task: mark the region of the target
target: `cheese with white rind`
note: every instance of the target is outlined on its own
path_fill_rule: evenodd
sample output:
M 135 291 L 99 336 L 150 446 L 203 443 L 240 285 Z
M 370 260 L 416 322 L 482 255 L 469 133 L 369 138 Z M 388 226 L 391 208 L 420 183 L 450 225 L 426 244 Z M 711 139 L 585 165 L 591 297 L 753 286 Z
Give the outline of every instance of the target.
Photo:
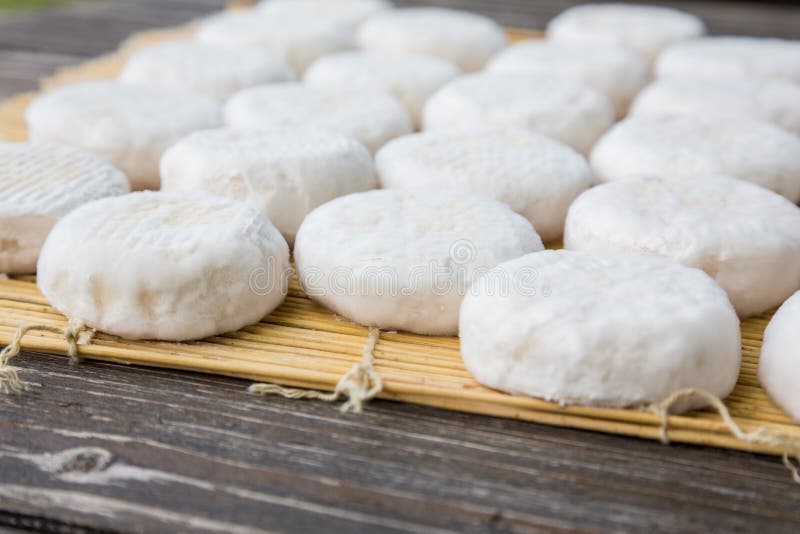
M 531 396 L 567 404 L 614 407 L 641 406 L 660 401 L 682 388 L 701 388 L 723 399 L 733 390 L 739 373 L 741 352 L 739 320 L 724 291 L 705 273 L 665 259 L 633 254 L 563 251 L 543 251 L 501 264 L 477 281 L 462 303 L 459 326 L 462 357 L 467 368 L 480 384 L 512 394 Z M 677 410 L 693 407 L 694 403 L 686 403 Z
M 345 196 L 322 205 L 306 217 L 297 235 L 294 254 L 300 282 L 309 296 L 339 314 L 362 324 L 390 330 L 395 329 L 430 335 L 453 335 L 457 334 L 458 312 L 462 298 L 475 278 L 496 264 L 543 248 L 541 241 L 529 222 L 505 205 L 491 198 L 457 191 L 425 189 L 379 190 Z
M 140 85 L 132 85 L 111 81 L 91 81 L 66 86 L 40 96 L 26 109 L 26 120 L 31 141 L 75 146 L 97 154 L 125 173 L 131 183 L 132 189 L 159 189 L 158 163 L 163 152 L 180 138 L 194 131 L 218 126 L 221 121 L 220 105 L 210 96 L 190 91 Z
M 298 73 L 302 73 L 310 64 L 323 55 L 354 48 L 352 29 L 342 22 L 293 13 L 269 15 L 257 8 L 245 10 L 226 11 L 201 21 L 195 33 L 195 40 L 207 44 L 242 49 L 253 49 L 268 53 L 285 61 Z
M 477 14 L 464 11 L 434 7 L 419 7 L 385 11 L 369 18 L 360 26 L 356 39 L 359 46 L 364 49 L 389 52 L 410 53 L 434 56 L 451 62 L 459 66 L 464 72 L 473 72 L 481 69 L 488 59 L 507 44 L 507 38 L 504 29 L 489 18 Z
M 318 60 L 305 72 L 304 81 L 312 85 L 335 87 L 365 87 L 385 91 L 391 94 L 406 106 L 418 128 L 420 124 L 423 106 L 429 97 L 442 86 L 461 74 L 460 69 L 453 64 L 437 58 L 418 55 L 371 51 L 353 51 L 327 55 Z
M 129 192 L 131 186 L 124 174 L 93 154 L 77 148 L 57 145 L 0 142 L 0 273 L 31 273 L 35 271 L 40 249 L 48 233 L 57 220 L 84 203 L 109 196 L 119 195 Z
M 717 117 L 665 117 L 635 116 L 618 123 L 599 140 L 592 150 L 590 162 L 596 177 L 601 181 L 610 181 L 635 176 L 669 177 L 716 175 L 730 176 L 755 183 L 780 194 L 794 202 L 800 201 L 800 136 L 767 122 L 743 118 Z
M 345 24 L 350 28 L 356 28 L 369 17 L 385 10 L 391 9 L 393 5 L 389 0 L 262 0 L 258 5 L 265 15 L 278 17 L 287 16 L 302 16 L 334 21 Z
M 782 196 L 756 185 L 735 178 L 704 176 L 677 178 L 631 178 L 607 183 L 586 191 L 570 206 L 564 237 L 565 248 L 575 250 L 632 252 L 667 257 L 688 266 L 703 269 L 719 283 L 741 316 L 750 316 L 763 312 L 780 304 L 800 287 L 800 209 Z
M 778 79 L 718 79 L 714 80 L 694 79 L 661 79 L 646 87 L 637 97 L 629 113 L 634 116 L 672 116 L 735 117 L 769 121 L 800 135 L 800 84 Z
M 428 100 L 423 113 L 424 129 L 499 127 L 523 127 L 546 135 L 571 146 L 585 155 L 595 142 L 614 122 L 615 112 L 611 103 L 607 97 L 584 83 L 564 78 L 538 76 L 534 74 L 489 74 L 484 73 L 463 76 L 445 85 Z
M 203 338 L 236 330 L 259 321 L 282 302 L 287 292 L 290 265 L 288 246 L 278 231 L 261 212 L 243 203 L 204 193 L 141 192 L 92 202 L 76 209 L 57 223 L 44 244 L 38 265 L 37 285 L 50 303 L 68 318 L 82 320 L 90 327 L 125 338 L 179 341 Z
M 553 241 L 562 235 L 567 210 L 574 199 L 594 182 L 586 159 L 569 147 L 547 137 L 524 129 L 437 130 L 401 137 L 388 143 L 376 155 L 376 168 L 381 186 L 387 188 L 431 187 L 464 190 L 493 197 L 503 202 L 528 219 L 545 242 Z
M 539 39 L 533 39 L 520 42 L 509 47 L 498 53 L 488 64 L 486 70 L 491 73 L 528 73 L 541 76 L 565 77 L 585 83 L 606 95 L 613 103 L 618 117 L 623 117 L 637 93 L 646 85 L 649 79 L 649 64 L 634 52 L 621 46 L 598 43 L 585 43 L 557 42 Z
M 711 79 L 734 78 L 775 78 L 784 79 L 800 83 L 800 40 L 792 40 L 738 36 L 715 36 L 697 39 L 675 44 L 663 51 L 655 65 L 655 73 L 658 78 L 692 78 Z
M 800 374 L 800 307 L 800 291 L 788 299 L 778 310 L 770 321 L 765 331 L 760 355 L 758 371 L 759 380 L 770 398 L 784 410 L 794 422 L 800 423 L 800 387 L 798 387 L 798 378 Z
M 408 112 L 401 103 L 383 91 L 368 89 L 317 87 L 293 83 L 265 85 L 244 90 L 229 98 L 224 110 L 225 123 L 229 126 L 240 128 L 292 128 L 302 126 L 325 128 L 342 133 L 359 141 L 372 153 L 393 138 L 412 132 L 411 119 Z
M 705 33 L 705 26 L 698 17 L 681 11 L 664 7 L 613 3 L 577 5 L 566 10 L 551 20 L 547 26 L 547 38 L 557 42 L 612 44 L 624 46 L 638 53 L 649 62 L 654 61 L 661 50 L 673 43 L 700 36 Z
M 375 188 L 375 179 L 372 158 L 367 150 L 354 139 L 328 130 L 299 127 L 295 129 L 238 129 L 230 128 L 197 132 L 180 141 L 166 152 L 161 162 L 162 191 L 200 190 L 244 201 L 262 210 L 291 244 L 304 216 L 318 206 L 339 196 Z
M 118 78 L 121 82 L 193 90 L 211 95 L 220 100 L 224 100 L 234 93 L 245 88 L 266 83 L 288 81 L 294 79 L 295 75 L 290 66 L 280 59 L 268 55 L 260 51 L 250 50 L 240 50 L 185 41 L 171 41 L 139 50 L 130 56 Z

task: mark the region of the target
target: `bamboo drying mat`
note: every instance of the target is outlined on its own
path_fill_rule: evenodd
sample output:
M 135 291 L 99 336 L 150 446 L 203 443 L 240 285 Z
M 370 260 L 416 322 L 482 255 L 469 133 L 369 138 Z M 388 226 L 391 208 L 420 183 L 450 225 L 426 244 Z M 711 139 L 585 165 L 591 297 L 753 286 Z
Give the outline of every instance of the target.
M 189 343 L 132 342 L 99 333 L 92 344 L 81 347 L 81 356 L 93 359 L 204 372 L 300 387 L 332 390 L 340 377 L 360 358 L 368 330 L 340 319 L 308 299 L 294 281 L 286 302 L 262 322 L 227 335 Z M 530 398 L 507 395 L 480 386 L 470 376 L 461 362 L 458 339 L 383 332 L 374 351 L 377 371 L 385 382 L 379 397 L 463 411 L 653 439 L 659 438 L 660 422 L 656 416 L 646 411 L 565 406 Z M 771 314 L 766 314 L 742 323 L 743 359 L 738 385 L 725 401 L 737 423 L 746 431 L 765 425 L 800 437 L 800 430 L 767 397 L 757 381 L 757 367 L 763 331 Z M 20 322 L 32 322 L 64 327 L 65 319 L 49 306 L 37 289 L 33 276 L 0 280 L 0 344 L 8 344 Z M 190 38 L 193 29 L 189 26 L 138 33 L 123 43 L 118 51 L 60 71 L 42 82 L 43 91 L 82 80 L 114 77 L 132 50 L 165 40 Z M 772 447 L 747 443 L 732 437 L 715 413 L 703 410 L 686 415 L 670 417 L 669 437 L 674 441 L 775 454 L 783 452 Z M 35 94 L 23 94 L 0 103 L 0 140 L 26 140 L 24 110 Z M 30 332 L 23 342 L 24 348 L 58 354 L 66 354 L 65 340 L 46 332 Z M 537 32 L 508 31 L 513 40 L 540 36 Z

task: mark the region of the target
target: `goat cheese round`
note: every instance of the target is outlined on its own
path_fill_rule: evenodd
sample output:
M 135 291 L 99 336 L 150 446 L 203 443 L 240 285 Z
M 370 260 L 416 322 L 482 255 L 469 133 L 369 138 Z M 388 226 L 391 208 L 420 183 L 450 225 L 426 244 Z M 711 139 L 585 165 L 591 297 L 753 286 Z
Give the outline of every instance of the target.
M 410 133 L 412 129 L 411 118 L 402 104 L 385 92 L 366 88 L 358 89 L 319 87 L 291 83 L 261 86 L 243 90 L 229 99 L 224 110 L 225 121 L 228 126 L 243 128 L 260 128 L 310 126 L 329 129 L 359 140 L 372 154 L 390 139 Z
M 234 93 L 245 88 L 266 83 L 287 81 L 295 78 L 292 69 L 282 60 L 254 50 L 240 50 L 185 41 L 173 41 L 141 49 L 129 58 L 118 78 L 121 82 L 151 85 L 181 89 L 189 89 L 208 94 L 220 100 L 224 100 Z
M 89 326 L 110 334 L 132 339 L 183 340 L 199 339 L 232 331 L 257 322 L 281 303 L 287 292 L 290 269 L 288 246 L 277 230 L 262 213 L 246 204 L 203 193 L 140 192 L 92 202 L 76 209 L 57 223 L 44 244 L 38 264 L 37 283 L 43 294 L 53 306 L 70 319 L 80 319 Z
M 449 61 L 457 65 L 465 72 L 479 71 L 489 58 L 506 45 L 507 39 L 504 29 L 489 18 L 464 11 L 434 7 L 419 7 L 386 11 L 369 18 L 360 26 L 356 39 L 358 44 L 362 49 L 429 55 Z
M 353 48 L 352 29 L 343 23 L 315 17 L 310 14 L 301 15 L 296 13 L 274 14 L 270 15 L 256 8 L 247 10 L 227 11 L 203 20 L 199 25 L 195 34 L 195 39 L 203 43 L 236 48 L 253 49 L 269 53 L 287 62 L 297 73 L 301 73 L 318 58 L 326 54 Z
M 689 268 L 665 259 L 632 254 L 563 251 L 540 251 L 499 265 L 474 283 L 461 306 L 459 326 L 462 358 L 469 372 L 483 385 L 506 392 L 570 404 L 617 407 L 638 406 L 659 401 L 681 388 L 701 388 L 723 398 L 732 391 L 738 376 L 741 356 L 739 320 L 724 291 L 703 271 Z
M 745 118 L 707 117 L 629 117 L 617 124 L 598 141 L 591 154 L 590 161 L 597 178 L 603 182 L 634 176 L 652 176 L 663 177 L 717 175 L 731 176 L 752 182 L 783 195 L 793 202 L 800 200 L 800 136 L 769 123 Z
M 698 17 L 678 10 L 663 7 L 612 3 L 578 5 L 564 11 L 549 22 L 547 26 L 547 38 L 559 42 L 569 42 L 611 44 L 624 46 L 636 52 L 650 62 L 654 61 L 661 50 L 672 43 L 700 36 L 705 33 L 704 24 Z
M 709 79 L 732 78 L 777 78 L 800 82 L 800 40 L 791 40 L 738 36 L 718 36 L 691 40 L 673 45 L 664 50 L 655 65 L 656 76 L 660 78 L 696 78 Z
M 772 122 L 788 130 L 800 134 L 800 84 L 776 79 L 731 79 L 727 80 L 679 79 L 663 79 L 655 82 L 643 90 L 636 99 L 631 109 L 631 115 L 667 116 L 738 117 L 748 118 Z
M 34 273 L 41 247 L 47 235 L 57 220 L 84 203 L 100 198 L 128 193 L 130 186 L 125 175 L 95 155 L 77 148 L 55 145 L 0 142 L 0 273 Z
M 334 21 L 345 24 L 350 28 L 354 29 L 370 16 L 382 11 L 392 8 L 392 3 L 387 0 L 263 0 L 257 5 L 265 15 L 278 17 L 287 16 L 302 16 Z
M 557 42 L 539 39 L 532 39 L 515 44 L 498 53 L 488 64 L 487 70 L 492 73 L 529 73 L 544 77 L 565 77 L 582 82 L 605 94 L 613 103 L 618 118 L 624 116 L 637 93 L 647 84 L 649 77 L 649 64 L 637 54 L 626 48 L 612 44 Z
M 786 301 L 778 310 L 770 321 L 764 333 L 758 369 L 759 380 L 770 398 L 784 410 L 794 422 L 800 423 L 800 389 L 797 382 L 800 375 L 800 319 L 800 291 Z
M 612 105 L 607 97 L 589 86 L 573 80 L 529 74 L 474 74 L 461 77 L 445 85 L 428 100 L 423 113 L 424 129 L 498 127 L 523 127 L 546 135 L 571 146 L 583 154 L 587 153 L 595 142 L 614 122 L 615 113 Z
M 778 305 L 800 288 L 800 209 L 782 196 L 754 184 L 728 177 L 692 176 L 677 178 L 631 178 L 600 185 L 583 193 L 570 207 L 564 237 L 564 247 L 574 250 L 605 250 L 648 254 L 670 258 L 685 265 L 705 270 L 727 293 L 738 313 L 743 316 L 755 315 Z
M 592 185 L 593 179 L 586 159 L 570 148 L 543 135 L 523 129 L 503 129 L 453 130 L 437 130 L 405 136 L 391 141 L 377 153 L 375 163 L 380 183 L 383 188 L 399 188 L 430 187 L 465 190 L 490 196 L 507 204 L 515 211 L 528 219 L 545 242 L 553 241 L 562 235 L 567 210 L 571 202 L 583 191 Z
M 131 85 L 110 81 L 90 81 L 71 85 L 43 94 L 27 108 L 26 117 L 30 141 L 76 146 L 97 154 L 125 173 L 130 181 L 132 189 L 159 189 L 158 163 L 163 152 L 177 140 L 193 131 L 218 126 L 221 122 L 220 106 L 212 97 L 190 91 L 140 85 Z
M 304 81 L 311 85 L 335 87 L 364 87 L 386 91 L 403 103 L 411 115 L 416 127 L 420 125 L 422 110 L 425 103 L 432 94 L 445 84 L 458 76 L 461 70 L 453 64 L 437 58 L 418 55 L 370 51 L 354 51 L 328 55 L 317 60 L 305 73 Z
M 375 180 L 372 159 L 368 151 L 356 140 L 331 131 L 311 128 L 273 129 L 240 129 L 229 128 L 197 132 L 183 139 L 166 152 L 161 162 L 162 189 L 166 191 L 200 190 L 245 201 L 261 210 L 276 226 L 291 244 L 303 218 L 316 207 L 339 196 L 374 188 Z
M 379 190 L 345 196 L 322 205 L 306 217 L 297 235 L 294 252 L 300 283 L 310 297 L 338 313 L 359 323 L 384 329 L 396 329 L 431 335 L 453 335 L 457 334 L 458 312 L 462 298 L 475 278 L 496 264 L 543 248 L 541 240 L 529 222 L 502 203 L 487 197 L 461 192 L 425 188 L 397 190 Z

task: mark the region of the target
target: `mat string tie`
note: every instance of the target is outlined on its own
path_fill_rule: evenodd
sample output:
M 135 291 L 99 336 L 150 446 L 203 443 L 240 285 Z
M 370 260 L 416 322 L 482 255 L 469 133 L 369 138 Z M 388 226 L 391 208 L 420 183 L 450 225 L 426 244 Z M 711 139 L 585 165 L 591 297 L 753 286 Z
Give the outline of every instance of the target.
M 19 393 L 29 389 L 29 385 L 20 379 L 17 372 L 13 367 L 9 366 L 9 362 L 20 353 L 22 349 L 21 342 L 24 336 L 30 331 L 46 331 L 62 335 L 65 339 L 68 347 L 67 353 L 71 363 L 81 361 L 78 352 L 78 344 L 90 343 L 95 333 L 93 329 L 89 328 L 80 320 L 70 320 L 67 326 L 63 328 L 41 324 L 24 323 L 19 326 L 10 344 L 0 352 L 0 390 L 4 393 Z
M 660 441 L 665 444 L 671 443 L 668 436 L 669 418 L 669 409 L 678 402 L 686 398 L 699 397 L 703 399 L 717 411 L 725 425 L 734 437 L 749 443 L 775 447 L 783 450 L 782 459 L 783 463 L 790 472 L 793 480 L 800 485 L 800 473 L 792 458 L 800 462 L 800 438 L 774 428 L 760 427 L 752 431 L 746 432 L 734 421 L 728 409 L 720 398 L 713 394 L 701 389 L 688 388 L 676 391 L 660 402 L 650 405 L 649 410 L 657 415 L 661 419 L 660 434 Z
M 375 397 L 383 388 L 383 383 L 381 378 L 374 368 L 374 349 L 379 338 L 380 330 L 376 328 L 371 328 L 363 352 L 361 361 L 353 366 L 349 371 L 340 378 L 333 392 L 326 392 L 310 389 L 286 387 L 271 383 L 255 383 L 248 388 L 248 392 L 255 394 L 268 395 L 277 395 L 291 399 L 315 399 L 333 403 L 343 396 L 347 396 L 347 401 L 342 404 L 340 409 L 342 413 L 352 412 L 357 414 L 362 412 L 364 403 Z

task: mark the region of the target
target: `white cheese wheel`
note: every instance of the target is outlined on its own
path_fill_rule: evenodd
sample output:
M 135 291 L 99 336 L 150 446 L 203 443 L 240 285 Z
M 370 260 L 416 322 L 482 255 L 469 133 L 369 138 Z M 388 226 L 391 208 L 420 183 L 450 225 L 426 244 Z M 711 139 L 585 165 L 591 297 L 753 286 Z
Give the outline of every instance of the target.
M 759 381 L 771 399 L 783 409 L 795 423 L 800 423 L 800 387 L 798 387 L 798 378 L 800 374 L 800 307 L 800 291 L 786 301 L 778 310 L 769 322 L 764 334 L 758 369 Z
M 599 140 L 591 153 L 590 162 L 597 178 L 604 182 L 634 176 L 648 176 L 667 177 L 717 175 L 731 176 L 752 182 L 783 195 L 793 202 L 800 200 L 800 137 L 768 122 L 742 118 L 712 117 L 629 117 L 619 123 Z
M 637 97 L 631 109 L 631 115 L 667 116 L 738 117 L 769 121 L 800 135 L 800 84 L 778 79 L 719 79 L 715 80 L 695 79 L 660 79 L 644 89 Z
M 681 388 L 700 388 L 724 399 L 736 384 L 741 359 L 739 320 L 724 291 L 702 271 L 659 258 L 632 254 L 562 251 L 543 251 L 501 264 L 477 280 L 462 303 L 459 326 L 462 356 L 468 370 L 483 385 L 513 394 L 526 395 L 569 404 L 616 407 L 639 406 L 659 401 Z
M 197 339 L 229 332 L 257 322 L 281 303 L 287 291 L 290 268 L 288 246 L 277 230 L 262 213 L 246 204 L 203 193 L 140 192 L 92 202 L 76 209 L 57 223 L 44 244 L 38 264 L 37 283 L 43 294 L 53 306 L 70 319 L 80 319 L 89 326 L 107 333 L 133 339 L 186 340 Z
M 403 190 L 379 190 L 345 196 L 323 205 L 307 216 L 296 237 L 294 254 L 300 282 L 310 297 L 336 312 L 361 324 L 387 329 L 396 329 L 431 335 L 453 335 L 457 334 L 458 312 L 462 298 L 475 278 L 496 264 L 543 248 L 541 241 L 529 222 L 502 203 L 479 195 L 438 189 L 407 189 Z
M 411 118 L 402 104 L 385 92 L 371 89 L 355 89 L 319 87 L 290 83 L 260 86 L 241 91 L 229 99 L 224 110 L 225 121 L 228 126 L 243 128 L 266 128 L 308 126 L 330 129 L 352 137 L 361 142 L 372 154 L 390 139 L 412 132 Z
M 342 195 L 374 188 L 375 180 L 372 159 L 368 151 L 356 140 L 331 131 L 311 128 L 283 129 L 238 129 L 228 128 L 198 132 L 183 139 L 167 151 L 161 161 L 162 189 L 166 191 L 187 190 L 200 190 L 244 201 L 262 210 L 291 244 L 303 218 L 317 206 Z
M 287 13 L 283 15 L 266 15 L 261 9 L 227 11 L 205 19 L 198 26 L 195 35 L 197 41 L 208 44 L 236 48 L 253 49 L 268 53 L 287 62 L 297 73 L 301 73 L 318 58 L 326 54 L 353 48 L 352 30 L 345 24 L 312 16 Z
M 457 65 L 466 72 L 479 71 L 489 58 L 506 45 L 507 39 L 504 29 L 489 18 L 464 11 L 434 7 L 419 7 L 386 11 L 371 17 L 360 26 L 356 39 L 359 46 L 363 49 L 428 55 L 447 60 Z
M 780 78 L 800 83 L 800 40 L 791 40 L 738 36 L 721 36 L 696 39 L 673 45 L 663 51 L 655 65 L 656 76 L 662 78 L 696 78 L 709 79 L 732 78 Z
M 532 39 L 515 44 L 498 53 L 488 64 L 487 71 L 494 73 L 529 73 L 544 77 L 565 77 L 585 83 L 606 95 L 613 102 L 618 118 L 625 115 L 631 102 L 638 92 L 647 84 L 649 77 L 649 64 L 633 51 L 617 45 L 597 43 L 583 43 L 557 42 L 539 39 Z
M 0 142 L 0 273 L 34 273 L 41 247 L 48 233 L 57 220 L 84 203 L 100 198 L 127 193 L 131 188 L 125 175 L 93 154 L 71 147 L 55 145 Z
M 234 93 L 245 88 L 266 83 L 286 81 L 295 78 L 291 67 L 282 60 L 254 50 L 240 50 L 185 41 L 172 41 L 142 49 L 132 54 L 126 63 L 118 79 L 123 82 L 193 90 L 211 95 L 220 100 L 224 100 Z
M 490 196 L 507 204 L 530 221 L 545 243 L 561 237 L 568 207 L 581 192 L 592 185 L 593 178 L 585 158 L 570 148 L 543 135 L 521 129 L 503 129 L 455 130 L 437 130 L 401 137 L 385 145 L 376 155 L 376 168 L 381 186 L 385 188 L 397 188 L 430 187 L 465 190 Z
M 368 17 L 382 11 L 392 8 L 392 3 L 387 0 L 263 0 L 257 5 L 266 15 L 280 17 L 289 15 L 311 17 L 343 23 L 354 29 Z
M 125 173 L 129 179 L 133 189 L 159 189 L 158 163 L 163 152 L 177 140 L 193 131 L 217 126 L 222 122 L 219 104 L 212 97 L 190 91 L 128 84 L 110 81 L 92 81 L 70 85 L 39 96 L 28 108 L 26 114 L 29 136 L 32 141 L 76 146 L 97 154 Z
M 614 122 L 615 112 L 607 96 L 580 82 L 562 78 L 540 76 L 532 74 L 475 74 L 461 77 L 444 86 L 428 100 L 423 113 L 424 129 L 498 127 L 523 127 L 546 135 L 571 146 L 583 154 L 588 153 L 593 144 Z
M 305 73 L 304 82 L 313 85 L 335 87 L 366 87 L 385 91 L 391 94 L 404 104 L 411 115 L 416 127 L 420 126 L 422 110 L 427 99 L 442 86 L 458 76 L 462 72 L 453 64 L 437 58 L 419 55 L 369 51 L 354 51 L 328 55 L 316 61 Z
M 741 316 L 755 315 L 778 305 L 800 288 L 800 209 L 783 197 L 759 186 L 735 178 L 693 176 L 678 178 L 631 178 L 601 185 L 585 192 L 570 206 L 564 237 L 565 248 L 576 250 L 605 250 L 648 254 L 670 258 L 687 266 L 703 269 L 725 289 L 733 305 Z
M 547 35 L 549 39 L 560 42 L 612 44 L 624 46 L 638 53 L 649 62 L 654 61 L 662 49 L 673 43 L 703 35 L 706 31 L 703 22 L 696 16 L 677 10 L 664 7 L 615 3 L 578 5 L 566 10 L 550 21 L 547 26 Z

